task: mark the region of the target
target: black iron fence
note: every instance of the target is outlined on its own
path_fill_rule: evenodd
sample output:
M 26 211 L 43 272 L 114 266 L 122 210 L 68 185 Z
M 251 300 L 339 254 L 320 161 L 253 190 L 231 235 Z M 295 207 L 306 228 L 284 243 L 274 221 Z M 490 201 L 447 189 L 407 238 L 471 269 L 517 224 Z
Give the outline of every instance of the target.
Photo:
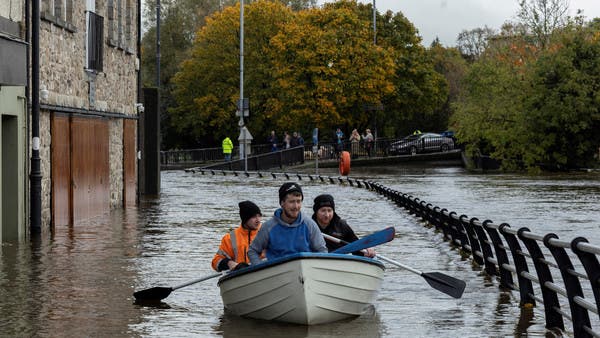
M 355 142 L 345 141 L 339 144 L 335 142 L 325 142 L 319 143 L 316 148 L 312 143 L 307 143 L 300 146 L 305 160 L 313 160 L 317 158 L 324 160 L 337 159 L 338 155 L 340 151 L 346 151 L 350 152 L 352 158 L 371 157 L 385 157 L 397 154 L 390 151 L 392 143 L 399 141 L 399 139 L 381 138 L 372 142 Z M 224 155 L 221 147 L 210 148 L 161 151 L 161 167 L 178 166 L 199 166 L 206 163 L 224 161 Z M 251 146 L 251 157 L 280 152 L 290 150 L 279 148 L 277 151 L 273 152 L 270 144 L 259 144 Z M 429 140 L 423 143 L 424 147 L 424 151 L 431 152 L 438 149 L 442 150 L 441 143 L 437 140 Z M 232 154 L 232 160 L 239 159 L 238 152 L 238 148 L 234 148 Z
M 547 329 L 565 330 L 565 319 L 570 321 L 575 337 L 600 337 L 599 327 L 592 328 L 591 316 L 598 317 L 600 300 L 600 265 L 597 257 L 600 253 L 600 247 L 589 244 L 587 239 L 578 237 L 570 241 L 560 240 L 558 236 L 552 233 L 541 235 L 533 233 L 527 228 L 514 229 L 505 223 L 498 225 L 489 220 L 483 221 L 443 209 L 404 193 L 386 187 L 376 183 L 370 183 L 371 188 L 435 227 L 442 232 L 445 238 L 465 252 L 471 254 L 474 261 L 483 268 L 488 275 L 497 276 L 502 287 L 519 292 L 521 306 L 533 306 L 537 303 L 543 304 Z
M 242 159 L 226 162 L 222 162 L 201 167 L 202 169 L 225 170 L 246 170 L 251 171 L 264 170 L 274 168 L 282 168 L 285 166 L 289 166 L 304 163 L 304 147 L 297 147 L 274 152 L 270 152 L 248 157 L 246 160 Z
M 586 238 L 578 237 L 570 241 L 561 240 L 556 234 L 551 233 L 544 235 L 535 234 L 527 228 L 512 229 L 507 223 L 496 224 L 489 220 L 481 221 L 431 204 L 412 196 L 386 187 L 378 183 L 346 177 L 339 177 L 293 173 L 282 173 L 240 172 L 199 168 L 187 170 L 193 172 L 241 176 L 241 174 L 272 178 L 283 177 L 287 180 L 291 178 L 312 180 L 333 184 L 346 184 L 375 191 L 393 201 L 400 207 L 438 229 L 449 242 L 463 253 L 470 255 L 475 263 L 483 268 L 488 275 L 497 277 L 501 287 L 519 292 L 521 306 L 530 307 L 543 304 L 546 329 L 565 331 L 565 320 L 571 323 L 571 328 L 575 337 L 600 337 L 599 321 L 600 305 L 600 265 L 598 259 L 600 255 L 600 246 L 590 244 Z

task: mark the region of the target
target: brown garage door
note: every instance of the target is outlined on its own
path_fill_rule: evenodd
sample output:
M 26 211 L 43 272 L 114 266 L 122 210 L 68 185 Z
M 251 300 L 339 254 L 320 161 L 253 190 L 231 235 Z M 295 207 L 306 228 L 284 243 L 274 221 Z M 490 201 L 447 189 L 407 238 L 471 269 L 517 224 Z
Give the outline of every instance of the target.
M 99 118 L 67 117 L 54 114 L 52 118 L 52 216 L 54 225 L 63 225 L 70 224 L 106 213 L 110 211 L 109 152 L 109 125 L 107 120 Z
M 70 160 L 70 130 L 69 117 L 53 114 L 51 121 L 52 144 L 51 151 L 51 158 L 52 188 L 51 198 L 52 220 L 52 225 L 67 225 L 72 224 L 71 216 L 70 181 L 71 183 Z
M 71 168 L 73 196 L 73 219 L 75 223 L 80 220 L 87 219 L 110 211 L 109 152 L 109 134 L 108 121 L 104 119 L 96 119 L 76 117 L 72 117 L 71 126 Z

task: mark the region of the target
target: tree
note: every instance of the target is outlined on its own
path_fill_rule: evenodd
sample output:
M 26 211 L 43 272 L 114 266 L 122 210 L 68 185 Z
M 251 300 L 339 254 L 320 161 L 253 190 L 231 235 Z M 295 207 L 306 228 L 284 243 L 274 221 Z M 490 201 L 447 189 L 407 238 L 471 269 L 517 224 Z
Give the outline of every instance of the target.
M 600 143 L 600 136 L 597 132 L 600 127 L 600 98 L 597 93 L 600 82 L 600 31 L 592 25 L 586 27 L 576 24 L 571 24 L 553 33 L 554 37 L 544 50 L 539 50 L 520 37 L 506 38 L 489 48 L 483 56 L 472 65 L 465 79 L 465 87 L 456 106 L 456 112 L 452 119 L 458 130 L 457 136 L 461 142 L 468 143 L 470 152 L 477 149 L 503 161 L 504 168 L 568 168 L 590 165 Z
M 530 136 L 526 144 L 522 144 L 525 153 L 524 160 L 526 165 L 530 166 L 541 163 L 553 168 L 571 168 L 592 165 L 600 143 L 600 97 L 598 90 L 600 83 L 600 30 L 592 26 L 586 27 L 571 25 L 557 33 L 560 37 L 545 50 L 531 71 L 531 92 L 524 101 L 525 108 L 528 113 L 523 116 L 523 123 L 526 127 Z
M 458 100 L 459 94 L 463 91 L 462 83 L 465 75 L 468 69 L 467 61 L 463 58 L 458 48 L 445 48 L 436 38 L 428 50 L 435 71 L 444 76 L 448 85 L 448 93 L 446 101 L 436 110 L 436 114 L 437 120 L 440 125 L 439 129 L 444 128 L 443 124 L 448 125 L 451 116 L 453 112 L 452 105 Z
M 326 4 L 323 8 L 299 12 L 293 22 L 288 23 L 272 41 L 271 46 L 273 50 L 276 88 L 275 95 L 268 103 L 267 116 L 277 122 L 279 128 L 298 129 L 310 121 L 315 127 L 334 130 L 335 126 L 365 128 L 369 122 L 368 112 L 364 109 L 365 105 L 376 105 L 381 103 L 385 95 L 392 93 L 394 88 L 392 81 L 394 66 L 391 49 L 372 45 L 370 21 L 359 17 L 356 2 L 341 1 L 334 4 Z
M 546 47 L 553 32 L 557 29 L 565 26 L 568 21 L 569 0 L 520 0 L 518 16 L 522 23 L 529 28 L 529 33 L 535 38 L 536 42 L 542 50 Z
M 470 30 L 464 30 L 459 33 L 457 40 L 457 46 L 462 55 L 469 61 L 473 61 L 477 59 L 482 55 L 486 48 L 488 44 L 488 40 L 496 34 L 492 28 L 485 26 L 482 28 L 477 28 Z
M 436 131 L 447 128 L 447 119 L 441 109 L 448 98 L 448 84 L 442 74 L 435 71 L 431 56 L 421 43 L 421 39 L 413 24 L 400 13 L 394 14 L 390 11 L 377 18 L 378 26 L 378 44 L 392 48 L 395 67 L 394 82 L 394 92 L 386 96 L 383 102 L 385 109 L 382 122 L 387 126 L 386 136 L 398 136 L 412 133 L 415 129 Z
M 239 7 L 226 7 L 222 12 L 217 12 L 207 19 L 207 24 L 197 32 L 195 41 L 189 58 L 182 63 L 180 70 L 173 79 L 175 97 L 178 103 L 168 110 L 179 134 L 190 135 L 208 144 L 215 144 L 226 135 L 236 135 L 238 130 L 237 119 L 234 114 L 236 110 L 236 103 L 239 98 Z M 269 41 L 292 16 L 291 10 L 279 3 L 259 1 L 245 6 L 245 57 L 244 61 L 246 94 L 250 99 L 250 118 L 247 124 L 250 130 L 265 130 L 265 98 L 270 96 L 272 80 L 272 65 Z

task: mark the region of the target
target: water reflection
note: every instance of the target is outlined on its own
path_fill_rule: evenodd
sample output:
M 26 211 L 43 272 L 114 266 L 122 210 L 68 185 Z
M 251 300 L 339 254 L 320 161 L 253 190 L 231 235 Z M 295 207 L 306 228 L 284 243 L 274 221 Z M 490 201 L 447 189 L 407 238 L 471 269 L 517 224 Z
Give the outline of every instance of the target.
M 15 320 L 9 326 L 3 321 L 2 334 L 9 336 L 36 336 L 41 337 L 70 336 L 120 335 L 128 331 L 129 322 L 139 316 L 125 300 L 131 297 L 131 286 L 136 277 L 135 271 L 131 270 L 127 261 L 140 253 L 136 250 L 138 218 L 136 209 L 130 213 L 126 211 L 113 213 L 109 219 L 104 218 L 99 222 L 93 221 L 70 228 L 60 226 L 49 240 L 34 242 L 30 245 L 24 244 L 3 244 L 0 271 L 0 289 L 2 293 L 0 308 L 0 317 Z
M 236 338 L 239 337 L 277 337 L 296 338 L 315 337 L 338 337 L 342 336 L 353 337 L 380 337 L 384 336 L 385 327 L 381 322 L 374 307 L 370 307 L 365 314 L 358 318 L 341 321 L 333 323 L 309 326 L 250 319 L 243 318 L 225 313 L 220 318 L 219 324 L 214 328 L 216 333 L 220 333 L 224 337 Z

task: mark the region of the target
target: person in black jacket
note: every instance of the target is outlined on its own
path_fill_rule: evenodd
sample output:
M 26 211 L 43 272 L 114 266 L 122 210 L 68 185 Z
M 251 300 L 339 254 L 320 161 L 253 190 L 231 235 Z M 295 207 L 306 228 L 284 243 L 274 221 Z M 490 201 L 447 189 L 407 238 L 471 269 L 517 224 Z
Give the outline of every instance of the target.
M 358 238 L 347 222 L 339 217 L 335 212 L 335 204 L 333 196 L 326 194 L 321 194 L 314 199 L 313 209 L 314 213 L 312 217 L 319 227 L 322 233 L 335 237 L 347 242 L 352 242 L 358 240 Z M 373 248 L 369 248 L 362 252 L 354 252 L 355 255 L 360 255 L 373 258 L 376 254 Z M 328 251 L 331 252 L 344 245 L 345 244 L 337 243 L 330 241 L 326 241 Z

